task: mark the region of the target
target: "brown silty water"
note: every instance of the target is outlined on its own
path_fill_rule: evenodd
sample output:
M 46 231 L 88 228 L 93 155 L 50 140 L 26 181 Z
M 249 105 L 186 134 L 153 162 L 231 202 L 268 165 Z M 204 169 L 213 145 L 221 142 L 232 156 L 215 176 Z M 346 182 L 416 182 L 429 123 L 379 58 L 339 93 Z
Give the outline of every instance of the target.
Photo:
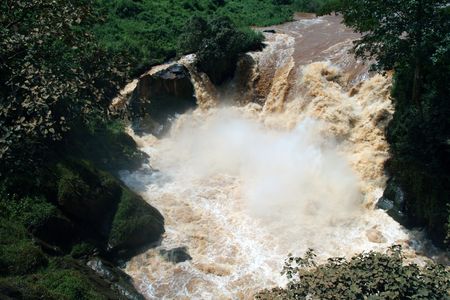
M 315 248 L 320 261 L 332 256 L 349 256 L 357 252 L 372 250 L 385 250 L 394 243 L 403 244 L 410 260 L 421 260 L 409 233 L 381 210 L 374 209 L 375 202 L 381 196 L 386 180 L 382 167 L 388 156 L 388 145 L 383 134 L 394 110 L 389 96 L 391 78 L 368 73 L 366 66 L 355 60 L 348 51 L 357 35 L 341 24 L 338 16 L 315 17 L 310 15 L 297 15 L 294 22 L 272 27 L 277 33 L 265 33 L 267 46 L 260 52 L 249 53 L 240 63 L 235 79 L 225 87 L 214 87 L 205 74 L 198 73 L 192 65 L 194 57 L 188 56 L 180 60 L 190 71 L 199 106 L 196 110 L 179 116 L 166 137 L 159 139 L 151 135 L 137 136 L 130 130 L 141 149 L 149 154 L 151 163 L 132 173 L 123 171 L 122 179 L 162 212 L 166 220 L 166 233 L 161 245 L 134 258 L 127 264 L 126 272 L 132 276 L 138 289 L 149 299 L 252 299 L 255 292 L 262 289 L 286 284 L 279 272 L 288 253 L 301 255 L 309 248 Z M 165 261 L 159 254 L 159 250 L 186 246 L 193 260 L 175 264 Z

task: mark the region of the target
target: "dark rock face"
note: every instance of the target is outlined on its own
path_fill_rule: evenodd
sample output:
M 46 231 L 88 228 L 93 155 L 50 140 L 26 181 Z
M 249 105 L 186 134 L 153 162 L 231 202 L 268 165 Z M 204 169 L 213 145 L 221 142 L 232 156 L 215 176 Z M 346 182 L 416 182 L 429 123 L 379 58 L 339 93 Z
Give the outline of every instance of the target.
M 395 178 L 390 178 L 388 182 L 385 190 L 382 197 L 378 200 L 377 207 L 384 210 L 395 220 L 401 224 L 405 226 L 412 226 L 410 221 L 404 212 L 405 210 L 405 203 L 404 194 L 401 188 L 396 181 Z
M 49 198 L 55 198 L 55 202 L 62 213 L 62 217 L 53 218 L 36 230 L 37 237 L 50 244 L 54 244 L 67 250 L 74 243 L 82 240 L 95 241 L 96 246 L 113 260 L 126 259 L 139 248 L 147 246 L 158 242 L 164 232 L 164 218 L 158 211 L 147 203 L 138 195 L 127 188 L 108 173 L 101 171 L 84 161 L 67 161 L 59 164 L 55 167 L 54 175 L 48 181 L 53 183 L 48 187 Z M 67 232 L 61 232 L 64 228 Z
M 139 196 L 128 189 L 124 188 L 121 195 L 120 202 L 115 213 L 111 226 L 111 230 L 109 234 L 108 245 L 108 250 L 117 258 L 127 258 L 139 252 L 140 248 L 148 245 L 160 243 L 159 242 L 164 231 L 164 219 L 160 212 L 148 204 Z
M 87 266 L 93 270 L 96 274 L 109 284 L 111 289 L 118 291 L 121 295 L 128 299 L 135 300 L 140 300 L 145 298 L 136 292 L 132 284 L 131 279 L 128 275 L 110 263 L 105 261 L 100 258 L 93 258 L 87 262 Z
M 180 263 L 188 260 L 192 260 L 192 257 L 190 256 L 186 247 L 180 247 L 168 250 L 162 249 L 164 250 L 160 250 L 160 255 L 166 260 L 173 263 Z
M 167 129 L 170 118 L 196 106 L 196 100 L 194 96 L 194 88 L 191 82 L 189 71 L 182 64 L 173 64 L 162 70 L 152 74 L 146 74 L 141 77 L 137 86 L 130 100 L 130 107 L 135 129 L 155 134 L 160 135 Z
M 71 248 L 71 246 L 75 239 L 73 238 L 80 234 L 77 229 L 74 223 L 67 218 L 63 216 L 52 216 L 42 223 L 37 225 L 30 228 L 30 232 L 40 245 L 47 251 L 58 253 L 58 252 L 67 251 Z

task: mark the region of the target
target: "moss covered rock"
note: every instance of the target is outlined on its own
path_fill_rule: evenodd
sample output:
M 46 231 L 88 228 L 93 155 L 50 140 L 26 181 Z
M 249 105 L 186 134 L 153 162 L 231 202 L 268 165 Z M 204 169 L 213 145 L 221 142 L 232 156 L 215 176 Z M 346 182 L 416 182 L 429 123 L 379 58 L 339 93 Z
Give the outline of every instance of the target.
M 111 250 L 116 253 L 125 255 L 131 249 L 135 249 L 150 243 L 158 242 L 164 232 L 164 218 L 156 209 L 149 205 L 139 196 L 127 188 L 123 188 L 120 201 L 113 221 L 108 243 Z
M 127 253 L 132 253 L 138 248 L 158 241 L 164 231 L 164 218 L 158 211 L 147 203 L 139 196 L 126 187 L 109 173 L 98 169 L 88 162 L 76 160 L 61 162 L 54 167 L 55 172 L 51 181 L 49 195 L 53 195 L 58 206 L 64 214 L 81 227 L 81 231 L 89 238 L 100 242 L 97 246 L 108 252 L 121 257 Z
M 46 266 L 47 260 L 40 248 L 34 244 L 28 236 L 26 229 L 22 226 L 11 222 L 7 220 L 1 219 L 0 230 L 0 273 L 4 275 L 21 275 L 30 273 L 37 270 L 42 267 Z
M 83 161 L 68 161 L 70 162 L 59 163 L 56 167 L 56 187 L 57 203 L 63 212 L 76 221 L 88 227 L 100 236 L 106 238 L 110 229 L 110 224 L 113 217 L 120 198 L 121 188 L 119 184 L 110 174 L 100 171 L 87 162 Z

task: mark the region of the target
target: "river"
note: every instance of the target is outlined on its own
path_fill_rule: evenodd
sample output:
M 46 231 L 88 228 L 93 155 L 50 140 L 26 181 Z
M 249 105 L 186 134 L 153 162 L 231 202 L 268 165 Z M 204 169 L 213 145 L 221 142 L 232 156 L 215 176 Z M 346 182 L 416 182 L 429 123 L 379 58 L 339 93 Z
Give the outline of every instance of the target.
M 358 35 L 343 26 L 337 16 L 316 17 L 298 14 L 293 22 L 271 27 L 276 33 L 266 32 L 266 46 L 263 51 L 248 54 L 247 60 L 252 62 L 251 70 L 246 64 L 239 66 L 235 80 L 224 87 L 215 88 L 202 76 L 192 76 L 199 107 L 179 116 L 173 122 L 170 132 L 162 139 L 149 134 L 140 137 L 130 131 L 141 149 L 149 155 L 151 161 L 136 172 L 121 172 L 122 180 L 162 212 L 166 221 L 166 231 L 161 245 L 133 258 L 127 265 L 126 272 L 132 276 L 138 289 L 149 299 L 252 299 L 255 292 L 286 283 L 280 273 L 287 254 L 301 255 L 309 248 L 314 248 L 320 261 L 332 256 L 348 256 L 361 251 L 376 250 L 383 251 L 396 242 L 403 245 L 409 258 L 416 259 L 417 244 L 410 233 L 374 205 L 382 194 L 387 179 L 383 171 L 383 164 L 388 158 L 388 145 L 385 138 L 385 129 L 393 113 L 393 107 L 389 95 L 391 84 L 390 75 L 370 74 L 366 65 L 356 60 L 348 52 Z M 159 250 L 186 246 L 192 259 L 178 264 L 167 262 L 160 256 Z

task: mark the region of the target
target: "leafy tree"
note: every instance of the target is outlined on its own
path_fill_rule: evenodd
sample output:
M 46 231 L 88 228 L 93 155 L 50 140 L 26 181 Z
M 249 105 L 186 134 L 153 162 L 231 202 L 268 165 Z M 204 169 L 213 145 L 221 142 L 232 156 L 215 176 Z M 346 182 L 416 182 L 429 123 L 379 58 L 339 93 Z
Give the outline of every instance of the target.
M 187 24 L 185 33 L 183 35 L 181 44 L 182 52 L 186 53 L 191 52 L 196 52 L 197 56 L 196 61 L 198 68 L 208 74 L 213 83 L 219 84 L 233 75 L 234 70 L 239 57 L 242 53 L 259 48 L 264 37 L 250 30 L 245 31 L 237 29 L 229 17 L 213 17 L 207 23 L 202 17 L 193 17 Z
M 199 16 L 192 16 L 187 22 L 185 26 L 185 32 L 180 36 L 179 43 L 179 48 L 182 53 L 192 53 L 198 51 L 203 40 L 208 36 L 210 29 L 208 24 L 206 20 Z
M 19 167 L 26 170 L 36 163 L 37 157 L 42 157 L 44 147 L 54 141 L 61 140 L 64 134 L 75 124 L 87 122 L 92 115 L 105 115 L 109 100 L 115 91 L 124 74 L 113 67 L 115 59 L 97 45 L 93 37 L 86 28 L 91 27 L 98 20 L 93 11 L 89 0 L 72 1 L 56 0 L 52 1 L 42 0 L 6 0 L 0 2 L 0 159 L 2 163 L 0 169 L 0 176 L 16 171 Z
M 446 36 L 448 40 L 449 19 L 445 12 L 449 0 L 398 0 L 392 1 L 370 0 L 340 0 L 331 9 L 343 14 L 345 24 L 364 35 L 355 42 L 355 52 L 358 57 L 376 59 L 375 68 L 381 70 L 395 70 L 398 66 L 411 65 L 414 71 L 412 91 L 412 99 L 415 104 L 419 105 L 423 80 L 423 72 L 424 66 L 430 63 L 433 56 L 443 50 L 435 45 Z
M 375 252 L 361 253 L 348 260 L 344 258 L 330 258 L 327 263 L 318 265 L 315 261 L 315 253 L 310 249 L 303 258 L 290 256 L 286 261 L 283 271 L 289 281 L 285 290 L 278 288 L 270 291 L 265 291 L 257 295 L 256 299 L 381 299 L 450 299 L 450 270 L 442 265 L 429 264 L 425 267 L 421 268 L 414 264 L 405 265 L 403 259 L 400 246 L 394 246 L 385 254 Z

